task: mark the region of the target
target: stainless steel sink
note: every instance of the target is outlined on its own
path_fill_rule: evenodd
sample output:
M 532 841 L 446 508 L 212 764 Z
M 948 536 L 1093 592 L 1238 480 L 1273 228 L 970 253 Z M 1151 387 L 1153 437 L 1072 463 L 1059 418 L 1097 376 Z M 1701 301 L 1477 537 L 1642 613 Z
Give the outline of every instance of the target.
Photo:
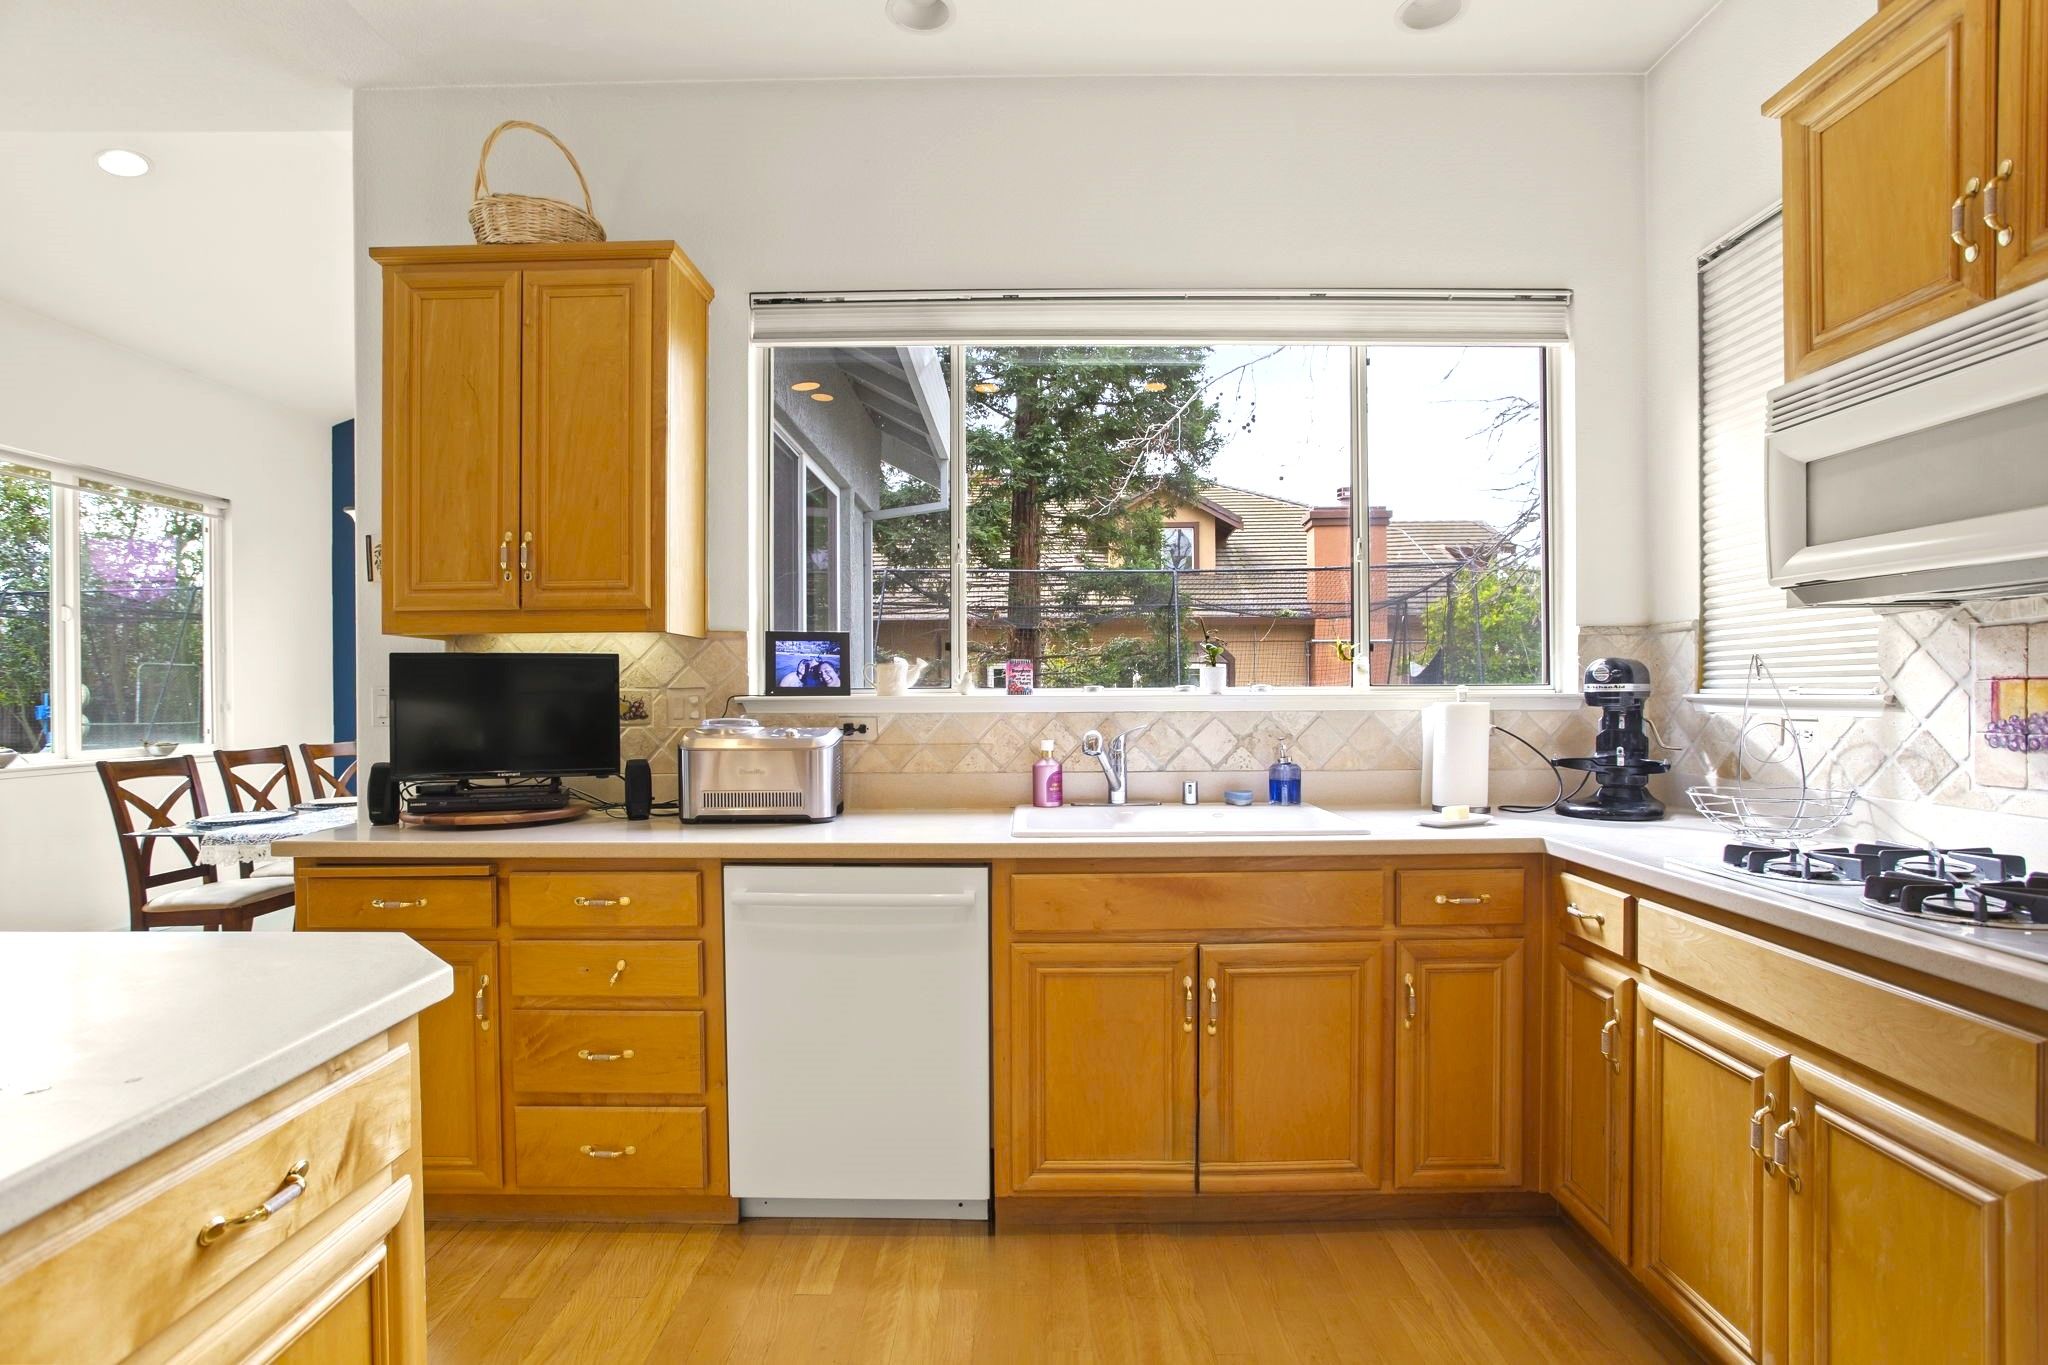
M 1369 831 L 1351 819 L 1312 805 L 1235 807 L 1224 805 L 1091 806 L 1071 805 L 1053 808 L 1018 807 L 1013 811 L 1012 834 L 1021 838 L 1154 838 L 1363 836 Z

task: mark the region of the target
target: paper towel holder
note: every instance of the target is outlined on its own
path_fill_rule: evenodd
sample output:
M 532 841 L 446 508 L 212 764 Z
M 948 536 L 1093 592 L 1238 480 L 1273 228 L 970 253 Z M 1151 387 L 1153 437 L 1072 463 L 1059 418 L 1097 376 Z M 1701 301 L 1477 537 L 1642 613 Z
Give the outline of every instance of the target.
M 1455 701 L 1432 703 L 1422 710 L 1421 803 L 1438 813 L 1451 806 L 1463 806 L 1477 814 L 1491 811 L 1489 787 L 1491 716 L 1489 703 L 1469 701 L 1467 687 L 1458 687 Z

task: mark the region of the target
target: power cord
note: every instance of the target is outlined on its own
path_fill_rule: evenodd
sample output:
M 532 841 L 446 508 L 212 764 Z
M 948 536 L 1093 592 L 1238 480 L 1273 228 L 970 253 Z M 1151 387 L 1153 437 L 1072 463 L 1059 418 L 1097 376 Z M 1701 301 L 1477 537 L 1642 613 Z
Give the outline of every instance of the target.
M 1557 762 L 1521 736 L 1498 725 L 1491 725 L 1491 730 L 1519 743 L 1532 752 L 1548 766 L 1552 773 L 1557 788 L 1551 802 L 1537 805 L 1502 805 L 1498 808 L 1505 813 L 1522 814 L 1546 813 L 1553 810 L 1568 799 L 1576 799 L 1592 774 L 1584 774 L 1570 793 L 1566 792 L 1561 770 Z

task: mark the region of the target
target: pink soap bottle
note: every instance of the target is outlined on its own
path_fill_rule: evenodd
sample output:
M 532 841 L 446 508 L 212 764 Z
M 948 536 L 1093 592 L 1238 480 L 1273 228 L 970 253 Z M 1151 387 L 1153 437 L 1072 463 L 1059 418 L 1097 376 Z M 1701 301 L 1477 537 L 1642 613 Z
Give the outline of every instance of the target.
M 1063 806 L 1063 773 L 1061 765 L 1054 756 L 1054 743 L 1050 740 L 1040 741 L 1041 756 L 1034 764 L 1032 770 L 1032 800 L 1035 807 L 1046 808 Z

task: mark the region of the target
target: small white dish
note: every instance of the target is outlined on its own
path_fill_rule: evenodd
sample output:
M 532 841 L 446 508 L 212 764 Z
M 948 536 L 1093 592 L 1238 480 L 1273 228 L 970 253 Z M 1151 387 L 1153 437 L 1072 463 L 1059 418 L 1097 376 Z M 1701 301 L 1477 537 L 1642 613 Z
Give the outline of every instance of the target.
M 1487 825 L 1492 823 L 1492 816 L 1488 814 L 1474 814 L 1461 819 L 1453 819 L 1440 815 L 1431 814 L 1420 818 L 1418 824 L 1431 828 L 1448 829 Z

